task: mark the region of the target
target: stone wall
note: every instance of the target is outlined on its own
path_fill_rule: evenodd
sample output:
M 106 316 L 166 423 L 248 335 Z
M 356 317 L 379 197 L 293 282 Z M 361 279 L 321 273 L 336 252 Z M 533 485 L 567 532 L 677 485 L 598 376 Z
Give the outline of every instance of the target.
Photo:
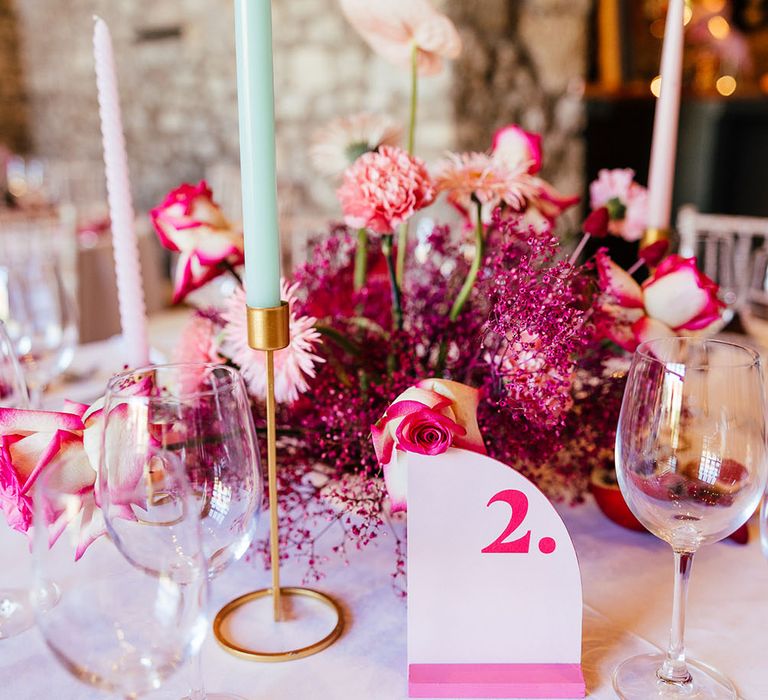
M 4 147 L 14 152 L 25 151 L 29 146 L 27 127 L 27 113 L 24 94 L 23 77 L 19 56 L 18 24 L 15 9 L 12 0 L 0 0 L 0 150 Z
M 179 181 L 200 178 L 216 162 L 238 166 L 238 144 L 232 3 L 227 0 L 67 0 L 66 10 L 61 0 L 16 0 L 29 110 L 29 124 L 34 151 L 50 159 L 100 161 L 100 139 L 91 49 L 92 13 L 102 14 L 113 32 L 134 190 L 139 207 L 148 208 Z M 422 82 L 419 153 L 430 160 L 451 147 L 487 148 L 492 128 L 513 120 L 546 134 L 546 172 L 564 190 L 581 192 L 580 94 L 585 60 L 586 15 L 591 0 L 444 0 L 440 3 L 461 29 L 467 49 L 453 69 Z M 307 150 L 314 130 L 336 116 L 364 109 L 389 112 L 405 120 L 410 77 L 372 54 L 347 24 L 335 0 L 273 0 L 279 170 L 291 215 L 317 218 L 337 213 L 331 184 L 313 173 Z M 0 0 L 1 10 L 14 0 Z
M 215 163 L 239 163 L 232 3 L 224 0 L 132 0 L 68 0 L 67 11 L 62 13 L 60 0 L 26 0 L 19 5 L 32 115 L 31 125 L 35 151 L 56 159 L 98 160 L 100 153 L 99 128 L 91 51 L 92 13 L 101 14 L 110 26 L 115 47 L 134 190 L 139 204 L 147 208 L 180 180 L 200 178 Z M 308 213 L 332 214 L 335 207 L 332 186 L 314 175 L 307 157 L 313 131 L 334 117 L 361 110 L 383 111 L 405 118 L 409 85 L 408 72 L 394 69 L 369 51 L 346 22 L 334 0 L 273 0 L 279 176 L 293 193 L 292 201 Z M 424 82 L 420 144 L 427 155 L 439 154 L 454 142 L 450 72 Z M 34 31 L 44 25 L 47 32 Z
M 485 150 L 489 145 L 489 134 L 505 123 L 518 122 L 526 129 L 544 134 L 544 175 L 558 186 L 562 192 L 580 194 L 584 188 L 584 148 L 582 134 L 584 117 L 582 103 L 587 57 L 588 23 L 592 0 L 450 0 L 449 11 L 462 32 L 465 50 L 454 68 L 456 79 L 453 86 L 459 146 L 463 148 Z

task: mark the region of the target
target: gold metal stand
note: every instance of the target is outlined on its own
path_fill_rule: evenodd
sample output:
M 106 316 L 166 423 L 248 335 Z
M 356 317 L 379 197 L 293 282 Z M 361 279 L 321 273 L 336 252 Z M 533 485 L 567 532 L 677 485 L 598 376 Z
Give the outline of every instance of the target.
M 641 250 L 660 241 L 669 241 L 671 237 L 671 229 L 651 228 L 647 228 L 641 241 L 640 248 Z
M 213 629 L 216 639 L 225 649 L 238 656 L 252 660 L 274 662 L 298 659 L 314 654 L 328 647 L 338 639 L 343 629 L 344 621 L 341 608 L 332 598 L 315 590 L 295 587 L 281 588 L 280 583 L 277 476 L 276 422 L 274 363 L 274 352 L 290 345 L 290 313 L 288 304 L 283 301 L 280 306 L 269 308 L 247 308 L 249 344 L 253 349 L 266 352 L 267 363 L 267 394 L 266 398 L 268 485 L 270 520 L 270 555 L 272 575 L 272 587 L 247 594 L 230 602 L 219 611 L 214 621 Z M 320 601 L 336 613 L 337 621 L 332 631 L 322 639 L 306 647 L 278 652 L 265 652 L 245 648 L 225 636 L 223 629 L 226 619 L 244 604 L 272 595 L 274 622 L 284 622 L 282 595 L 299 596 Z

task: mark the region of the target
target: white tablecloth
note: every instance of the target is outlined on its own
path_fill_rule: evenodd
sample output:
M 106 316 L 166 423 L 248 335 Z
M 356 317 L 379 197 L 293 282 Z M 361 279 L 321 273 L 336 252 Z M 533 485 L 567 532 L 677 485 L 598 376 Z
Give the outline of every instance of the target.
M 325 567 L 327 576 L 317 587 L 335 595 L 347 611 L 347 626 L 341 640 L 317 656 L 284 664 L 260 664 L 238 659 L 224 652 L 209 635 L 203 650 L 203 665 L 209 691 L 235 692 L 251 700 L 398 700 L 406 697 L 406 603 L 394 594 L 389 575 L 393 568 L 391 538 L 382 538 L 378 546 L 351 554 L 348 566 L 333 557 Z M 649 535 L 626 531 L 606 520 L 591 501 L 582 507 L 560 508 L 575 544 L 582 571 L 585 605 L 583 659 L 589 698 L 604 700 L 612 699 L 611 674 L 616 664 L 631 655 L 665 648 L 670 620 L 672 589 L 672 556 L 668 546 Z M 703 549 L 696 557 L 691 584 L 687 636 L 689 654 L 718 667 L 736 683 L 743 700 L 768 699 L 768 563 L 761 555 L 755 526 L 750 544 L 745 547 L 726 542 Z M 0 700 L 83 700 L 105 696 L 71 678 L 52 658 L 36 629 L 0 643 Z M 239 594 L 269 585 L 269 576 L 256 562 L 239 562 L 213 584 L 213 610 Z M 25 538 L 2 527 L 0 536 L 0 586 L 28 584 L 30 560 Z M 185 693 L 185 678 L 180 675 L 157 697 L 178 698 Z M 287 585 L 300 583 L 304 568 L 287 565 L 282 580 Z

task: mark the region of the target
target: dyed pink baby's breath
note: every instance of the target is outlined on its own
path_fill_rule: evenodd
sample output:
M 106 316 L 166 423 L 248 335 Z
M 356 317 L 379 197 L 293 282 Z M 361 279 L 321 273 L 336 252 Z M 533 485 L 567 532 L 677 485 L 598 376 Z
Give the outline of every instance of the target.
M 410 155 L 403 149 L 385 145 L 375 152 L 364 153 L 345 173 L 343 183 L 337 193 L 347 225 L 356 228 L 366 228 L 377 234 L 390 234 L 416 212 L 432 203 L 435 197 L 435 190 L 424 162 Z
M 278 403 L 291 404 L 309 389 L 308 379 L 314 378 L 316 374 L 315 365 L 326 361 L 313 352 L 320 341 L 320 334 L 315 328 L 316 318 L 299 315 L 292 309 L 296 298 L 297 285 L 288 286 L 283 280 L 281 284 L 281 297 L 291 305 L 290 326 L 291 343 L 288 347 L 275 353 L 275 398 Z M 261 401 L 266 398 L 266 353 L 254 350 L 249 346 L 245 291 L 239 287 L 230 298 L 222 315 L 225 322 L 223 350 L 239 367 L 251 393 Z

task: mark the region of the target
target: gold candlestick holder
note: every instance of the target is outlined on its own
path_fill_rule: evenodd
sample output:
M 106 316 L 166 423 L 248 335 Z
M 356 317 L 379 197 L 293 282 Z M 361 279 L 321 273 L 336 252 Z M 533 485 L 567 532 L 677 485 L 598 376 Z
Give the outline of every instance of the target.
M 279 306 L 271 308 L 247 308 L 249 344 L 252 348 L 266 353 L 267 385 L 266 406 L 267 436 L 268 491 L 270 519 L 270 552 L 272 587 L 248 593 L 230 602 L 219 611 L 214 620 L 213 629 L 216 639 L 227 651 L 246 659 L 265 662 L 279 662 L 303 658 L 319 652 L 333 644 L 342 634 L 344 623 L 343 613 L 337 602 L 325 594 L 313 589 L 298 587 L 281 587 L 278 518 L 276 419 L 274 353 L 290 345 L 290 313 L 288 304 L 283 301 Z M 317 641 L 299 648 L 277 651 L 263 651 L 247 648 L 230 638 L 225 631 L 225 624 L 232 614 L 251 602 L 271 597 L 274 622 L 279 623 L 286 621 L 284 597 L 299 597 L 321 602 L 336 614 L 336 623 L 331 632 Z
M 670 229 L 660 228 L 647 228 L 641 241 L 640 248 L 641 250 L 660 241 L 670 241 L 672 233 Z

